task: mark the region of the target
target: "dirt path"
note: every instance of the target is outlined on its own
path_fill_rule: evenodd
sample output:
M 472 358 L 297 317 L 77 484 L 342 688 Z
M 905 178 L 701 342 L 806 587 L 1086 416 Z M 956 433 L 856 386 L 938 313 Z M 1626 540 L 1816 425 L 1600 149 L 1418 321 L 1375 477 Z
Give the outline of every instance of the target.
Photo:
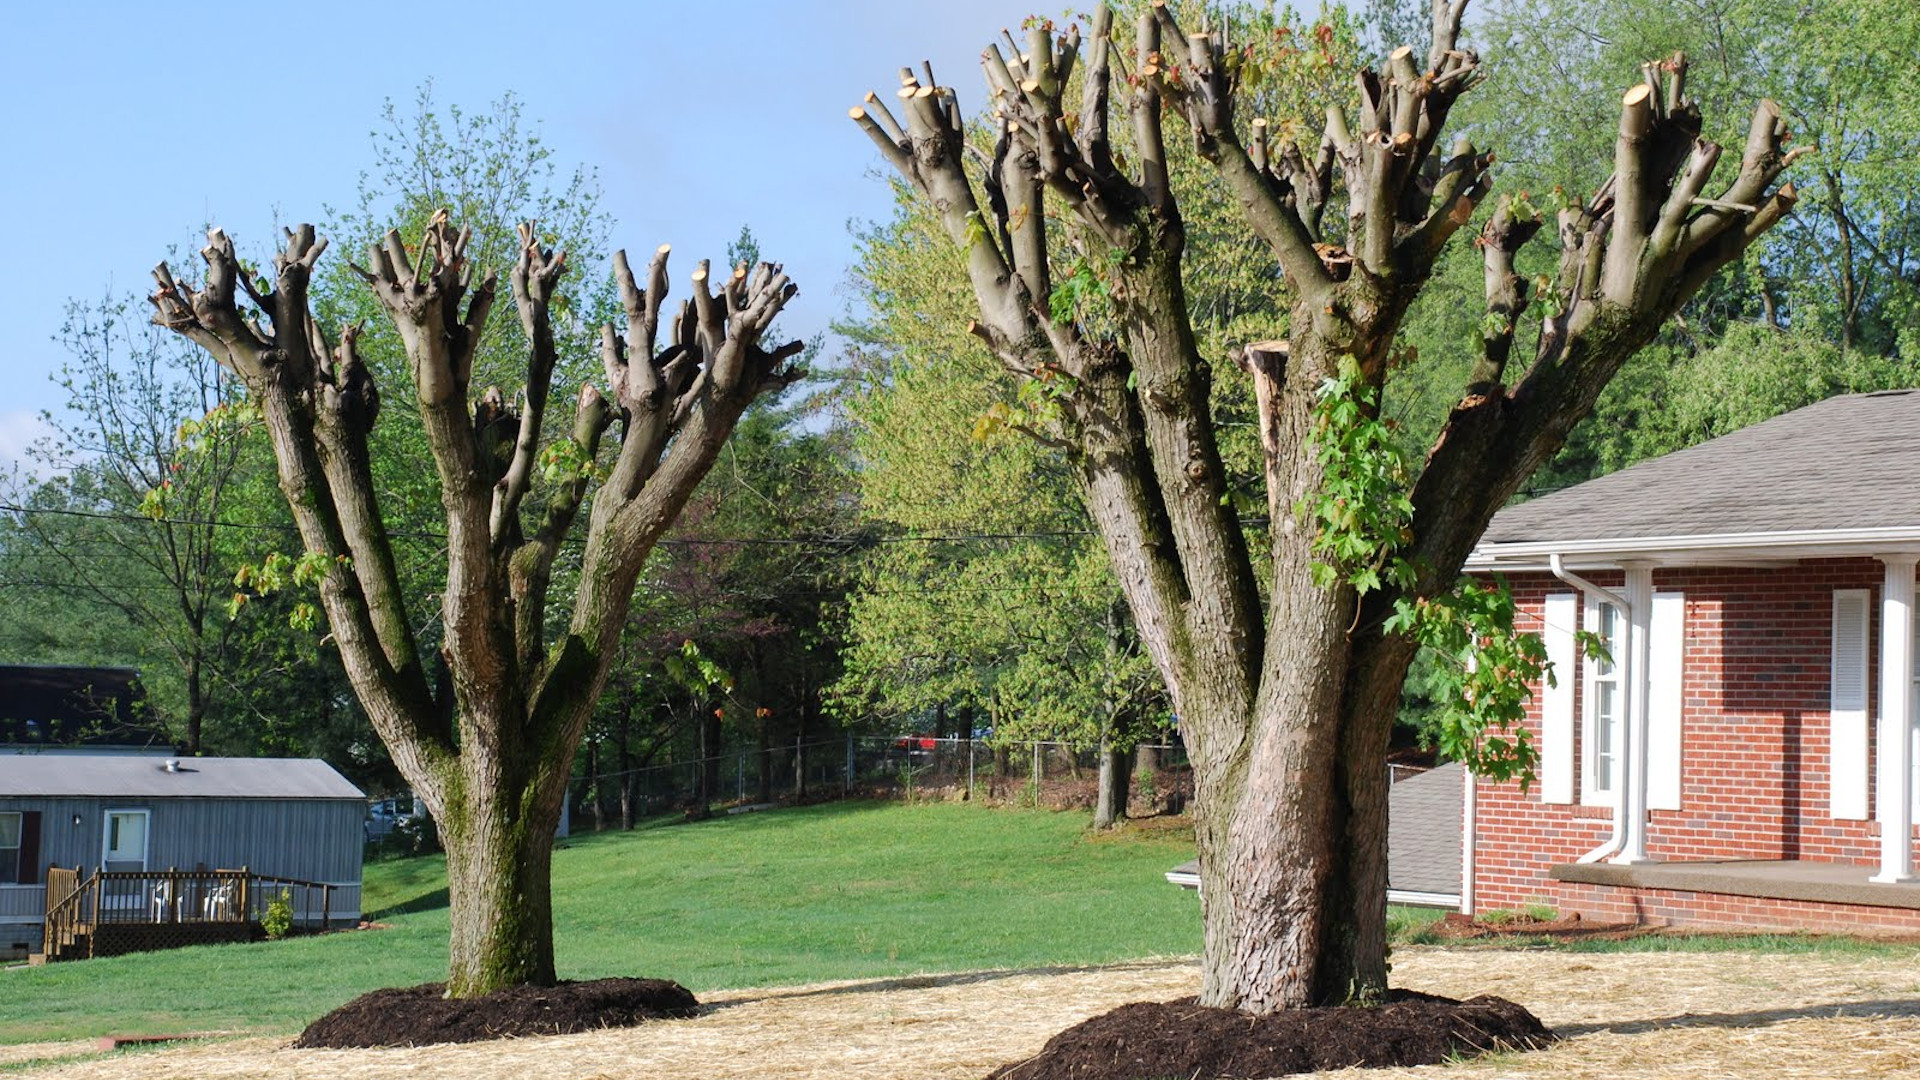
M 993 1066 L 1033 1053 L 1054 1031 L 1128 1001 L 1178 997 L 1195 991 L 1198 973 L 1189 961 L 1082 969 L 968 974 L 704 994 L 712 1010 L 701 1018 L 604 1033 L 406 1050 L 313 1052 L 285 1050 L 283 1040 L 254 1039 L 58 1061 L 13 1076 L 78 1080 L 172 1077 L 407 1078 L 414 1080 L 565 1078 L 569 1080 L 743 1080 L 747 1078 L 914 1080 L 981 1077 Z M 1448 1077 L 1640 1080 L 1764 1076 L 1770 1080 L 1920 1075 L 1920 968 L 1899 959 L 1727 954 L 1580 954 L 1428 948 L 1404 948 L 1395 955 L 1395 984 L 1450 996 L 1495 993 L 1523 1003 L 1568 1039 L 1548 1052 L 1497 1056 L 1446 1068 Z M 1331 1076 L 1374 1079 L 1436 1075 L 1427 1070 L 1348 1070 Z

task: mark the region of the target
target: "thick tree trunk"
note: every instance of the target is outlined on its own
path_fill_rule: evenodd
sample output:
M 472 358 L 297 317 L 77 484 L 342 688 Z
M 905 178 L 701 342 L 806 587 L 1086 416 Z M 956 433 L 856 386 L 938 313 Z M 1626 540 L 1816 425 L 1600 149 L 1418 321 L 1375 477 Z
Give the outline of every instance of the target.
M 550 859 L 555 824 L 543 818 L 517 816 L 509 809 L 518 799 L 462 807 L 438 822 L 446 853 L 449 890 L 450 954 L 447 996 L 465 997 L 512 984 L 552 985 L 555 981 L 550 888 Z

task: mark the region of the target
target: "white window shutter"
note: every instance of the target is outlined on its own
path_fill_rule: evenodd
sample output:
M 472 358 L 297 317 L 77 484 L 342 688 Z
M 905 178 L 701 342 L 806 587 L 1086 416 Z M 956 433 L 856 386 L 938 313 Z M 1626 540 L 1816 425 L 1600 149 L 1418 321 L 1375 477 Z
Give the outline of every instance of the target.
M 1540 792 L 1544 803 L 1572 804 L 1575 796 L 1575 749 L 1577 738 L 1575 719 L 1575 689 L 1581 676 L 1581 667 L 1577 659 L 1574 636 L 1580 612 L 1578 597 L 1570 592 L 1546 595 L 1544 606 L 1544 645 L 1557 685 L 1542 687 L 1542 734 L 1540 748 Z
M 1648 719 L 1648 807 L 1657 810 L 1677 810 L 1681 808 L 1682 781 L 1682 725 L 1684 698 L 1685 602 L 1682 593 L 1655 593 L 1651 612 Z
M 1830 703 L 1830 815 L 1837 819 L 1866 820 L 1869 815 L 1869 736 L 1868 691 L 1870 590 L 1846 589 L 1833 592 Z

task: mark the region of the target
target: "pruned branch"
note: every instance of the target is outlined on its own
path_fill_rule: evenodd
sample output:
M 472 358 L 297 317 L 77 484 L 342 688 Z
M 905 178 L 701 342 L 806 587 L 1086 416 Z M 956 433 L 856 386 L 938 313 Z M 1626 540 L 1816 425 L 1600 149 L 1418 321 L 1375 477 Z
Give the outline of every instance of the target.
M 1499 393 L 1518 325 L 1531 297 L 1528 282 L 1514 271 L 1515 254 L 1543 227 L 1543 219 L 1530 204 L 1516 202 L 1509 197 L 1504 197 L 1478 238 L 1485 266 L 1485 293 L 1487 316 L 1482 328 L 1482 354 L 1469 379 L 1468 396 Z
M 552 379 L 558 358 L 549 307 L 566 263 L 566 253 L 540 247 L 535 222 L 528 221 L 518 227 L 522 250 L 510 278 L 520 322 L 530 348 L 522 409 L 518 414 L 511 460 L 495 487 L 490 524 L 491 539 L 497 548 L 519 540 L 519 508 L 530 487 Z M 484 439 L 489 426 L 477 412 L 476 430 Z
M 200 344 L 244 381 L 273 434 L 281 488 L 302 495 L 288 502 L 305 548 L 335 561 L 319 588 L 335 641 L 368 715 L 403 769 L 423 770 L 454 752 L 451 732 L 438 723 L 399 589 L 391 551 L 374 499 L 365 439 L 378 413 L 378 394 L 356 348 L 357 328 L 347 328 L 337 349 L 330 350 L 307 308 L 306 283 L 325 245 L 308 225 L 286 232 L 286 244 L 275 260 L 277 282 L 271 292 L 252 282 L 245 289 L 271 323 L 271 331 L 239 312 L 234 289 L 244 275 L 230 238 L 215 228 L 201 253 L 208 269 L 199 290 L 179 281 L 164 263 L 154 269 L 156 322 Z

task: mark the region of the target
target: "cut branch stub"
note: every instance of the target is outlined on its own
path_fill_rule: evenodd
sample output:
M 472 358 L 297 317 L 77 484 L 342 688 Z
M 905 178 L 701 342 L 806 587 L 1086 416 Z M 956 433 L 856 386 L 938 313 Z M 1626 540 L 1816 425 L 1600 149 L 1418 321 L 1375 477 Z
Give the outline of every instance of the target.
M 602 328 L 601 354 L 613 405 L 628 422 L 664 433 L 681 422 L 707 390 L 753 397 L 775 382 L 783 385 L 798 377 L 798 372 L 781 370 L 782 363 L 805 347 L 798 341 L 769 354 L 758 341 L 798 289 L 776 264 L 761 263 L 750 270 L 744 263 L 732 269 L 717 294 L 710 290 L 710 264 L 703 260 L 691 276 L 692 294 L 675 319 L 666 349 L 654 351 L 660 312 L 666 298 L 669 245 L 660 245 L 649 264 L 647 288 L 641 289 L 623 250 L 615 254 L 614 269 L 628 328 L 624 337 L 610 324 Z

